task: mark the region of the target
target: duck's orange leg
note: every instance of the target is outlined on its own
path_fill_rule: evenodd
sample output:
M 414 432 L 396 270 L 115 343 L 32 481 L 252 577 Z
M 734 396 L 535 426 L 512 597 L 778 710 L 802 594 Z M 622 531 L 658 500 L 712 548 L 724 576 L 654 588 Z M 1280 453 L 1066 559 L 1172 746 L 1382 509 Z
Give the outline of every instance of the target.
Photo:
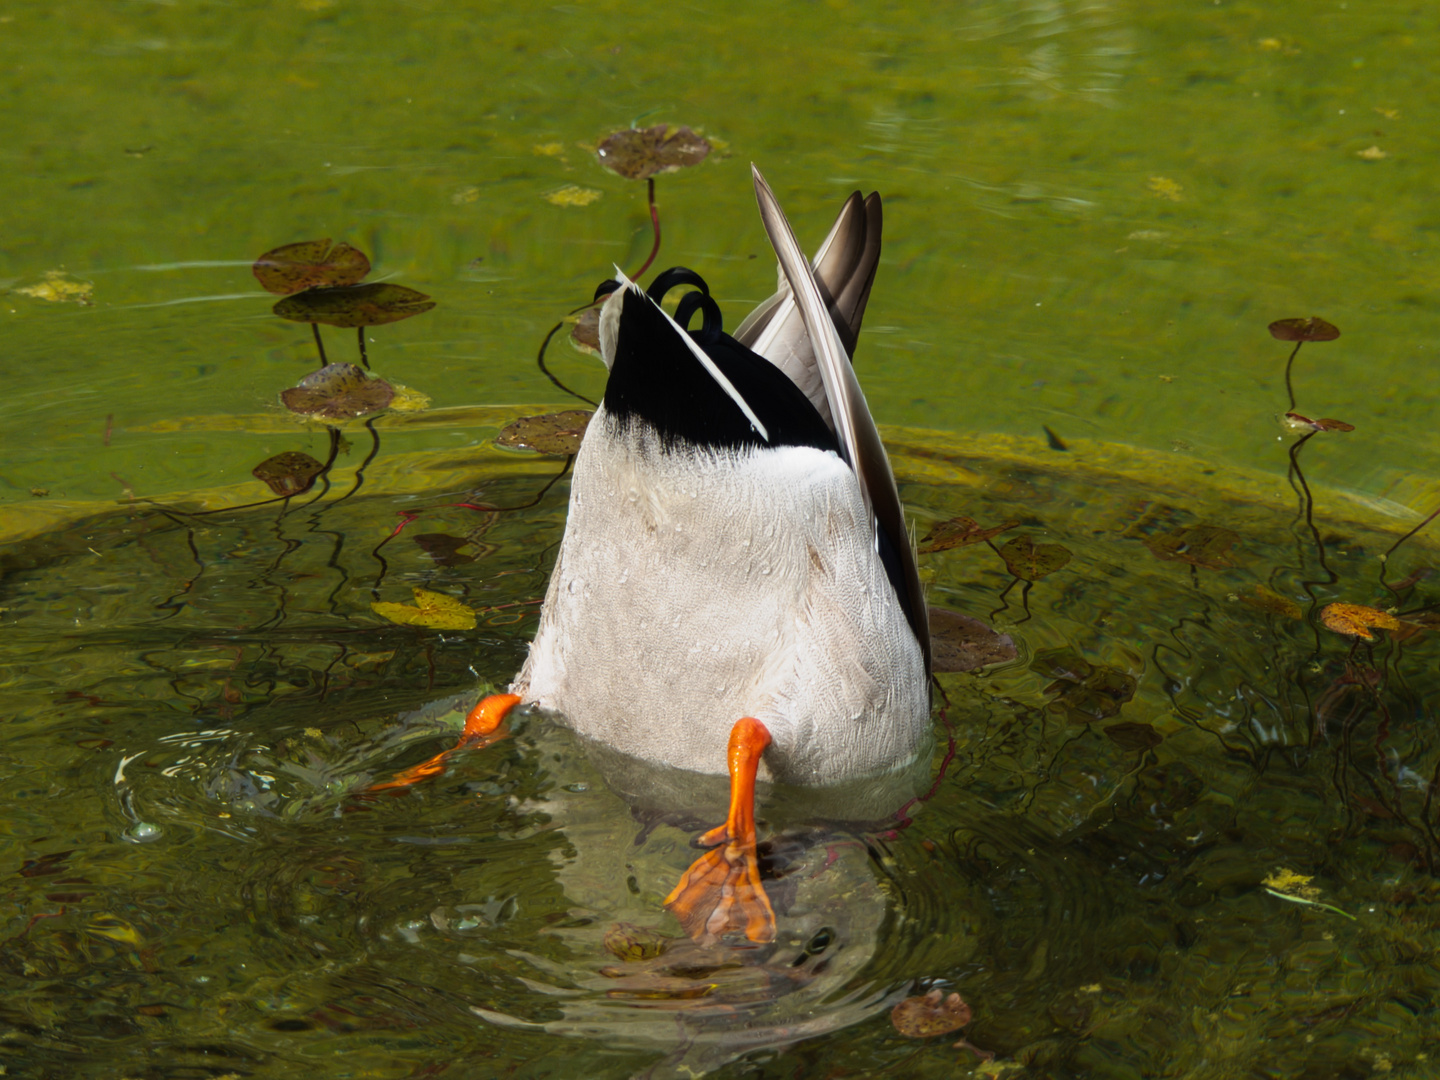
M 728 765 L 731 781 L 730 805 L 726 823 L 702 835 L 701 845 L 719 845 L 693 862 L 664 903 L 675 914 L 688 934 L 698 940 L 715 940 L 728 931 L 742 930 L 752 942 L 768 942 L 775 937 L 775 916 L 759 876 L 754 809 L 756 776 L 761 756 L 772 740 L 766 726 L 754 718 L 743 718 L 733 726 L 729 740 Z
M 491 694 L 482 699 L 468 714 L 463 731 L 455 746 L 399 773 L 391 780 L 373 785 L 366 790 L 371 792 L 405 788 L 442 772 L 449 758 L 460 750 L 485 747 L 508 736 L 508 732 L 503 726 L 503 721 L 510 710 L 521 701 L 521 696 L 512 694 Z

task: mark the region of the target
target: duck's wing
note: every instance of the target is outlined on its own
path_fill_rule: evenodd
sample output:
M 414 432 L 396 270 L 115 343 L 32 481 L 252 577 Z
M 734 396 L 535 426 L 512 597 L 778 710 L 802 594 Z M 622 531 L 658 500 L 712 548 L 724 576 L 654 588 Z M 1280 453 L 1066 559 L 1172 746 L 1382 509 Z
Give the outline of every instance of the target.
M 857 191 L 849 196 L 813 260 L 814 276 L 845 351 L 852 359 L 879 258 L 883 222 L 880 195 L 873 193 L 864 200 Z M 814 350 L 784 271 L 777 268 L 778 291 L 752 311 L 734 332 L 735 339 L 780 367 L 813 403 L 829 427 L 835 428 Z
M 762 218 L 811 345 L 842 454 L 856 474 L 865 503 L 899 560 L 906 592 L 908 620 L 925 656 L 926 670 L 930 669 L 930 648 L 927 613 L 917 567 L 897 489 L 884 447 L 821 289 L 768 183 L 752 164 L 755 188 Z M 869 279 L 859 291 L 868 297 Z

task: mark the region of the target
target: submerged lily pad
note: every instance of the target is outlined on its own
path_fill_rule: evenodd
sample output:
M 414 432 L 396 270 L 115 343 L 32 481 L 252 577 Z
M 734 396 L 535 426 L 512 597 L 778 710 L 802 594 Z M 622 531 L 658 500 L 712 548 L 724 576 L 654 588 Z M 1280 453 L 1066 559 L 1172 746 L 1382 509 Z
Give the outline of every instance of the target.
M 899 1033 L 911 1038 L 926 1038 L 949 1033 L 968 1025 L 972 1018 L 972 1010 L 956 992 L 945 996 L 941 990 L 935 989 L 924 995 L 904 999 L 893 1008 L 891 1015 L 892 1024 Z
M 1249 593 L 1238 593 L 1238 599 L 1247 605 L 1261 611 L 1297 620 L 1303 618 L 1303 611 L 1299 604 L 1263 585 L 1256 584 Z
M 396 322 L 428 311 L 435 307 L 435 301 L 423 293 L 393 283 L 375 283 L 335 288 L 315 288 L 289 296 L 276 303 L 273 310 L 276 315 L 291 321 L 322 324 L 345 328 L 373 326 Z
M 1325 320 L 1314 316 L 1307 318 L 1290 318 L 1278 320 L 1269 324 L 1268 330 L 1276 340 L 1297 342 L 1306 341 L 1331 341 L 1341 336 L 1339 329 Z
M 1133 676 L 1116 668 L 1090 664 L 1071 649 L 1066 648 L 1038 653 L 1031 665 L 1032 669 L 1056 680 L 1044 689 L 1044 693 L 1058 695 L 1046 706 L 1049 711 L 1062 715 L 1072 724 L 1086 724 L 1118 715 L 1126 703 L 1133 699 L 1138 683 Z
M 283 404 L 291 411 L 311 419 L 326 421 L 340 421 L 369 415 L 387 409 L 394 396 L 394 389 L 382 379 L 370 377 L 358 366 L 346 363 L 329 364 L 306 376 L 296 387 L 285 390 L 280 396 Z
M 252 475 L 267 484 L 277 496 L 292 496 L 307 491 L 325 467 L 321 462 L 306 453 L 295 451 L 286 451 L 266 459 L 252 470 Z
M 1011 540 L 999 548 L 999 552 L 1007 567 L 1014 576 L 1026 581 L 1035 581 L 1061 569 L 1071 561 L 1072 553 L 1062 545 L 1052 544 L 1035 544 L 1030 537 L 1022 535 Z
M 518 419 L 502 429 L 494 442 L 501 447 L 533 450 L 543 454 L 570 455 L 577 453 L 592 413 L 584 410 L 569 410 L 556 413 Z
M 252 271 L 259 282 L 268 292 L 286 295 L 317 287 L 351 286 L 362 280 L 371 268 L 370 259 L 357 249 L 346 243 L 333 244 L 329 238 L 287 244 L 265 253 L 253 264 Z
M 1136 752 L 1143 752 L 1154 748 L 1163 742 L 1163 737 L 1151 725 L 1146 723 L 1125 721 L 1103 728 L 1104 734 L 1124 750 Z
M 932 652 L 932 670 L 936 673 L 951 673 L 972 671 L 991 665 L 1010 661 L 1016 658 L 1017 650 L 1012 637 L 995 631 L 979 619 L 937 607 L 929 607 L 929 618 Z
M 572 345 L 581 352 L 597 356 L 602 355 L 599 337 L 599 328 L 600 310 L 599 306 L 592 306 L 581 313 L 570 333 L 569 338 Z
M 1401 629 L 1401 622 L 1394 616 L 1380 609 L 1362 605 L 1336 602 L 1327 605 L 1319 611 L 1322 625 L 1333 632 L 1366 640 L 1375 640 L 1370 628 L 1393 630 Z
M 999 526 L 987 528 L 970 518 L 962 516 L 937 523 L 921 540 L 916 552 L 926 554 L 981 543 L 1017 526 L 1018 522 L 1007 522 Z
M 1221 569 L 1234 565 L 1229 552 L 1241 540 L 1237 533 L 1222 527 L 1206 525 L 1197 525 L 1178 529 L 1162 535 L 1148 538 L 1143 542 L 1156 557 L 1166 560 L 1175 560 L 1210 569 Z
M 655 959 L 664 953 L 673 940 L 657 931 L 627 923 L 616 923 L 606 932 L 603 939 L 603 947 L 611 954 L 622 961 L 637 962 Z
M 442 630 L 468 630 L 476 627 L 476 611 L 453 597 L 421 588 L 414 587 L 415 606 L 386 602 L 372 602 L 371 607 L 375 613 L 395 623 Z
M 661 124 L 642 129 L 631 128 L 613 133 L 601 141 L 596 152 L 601 164 L 626 179 L 645 179 L 658 173 L 671 172 L 698 164 L 708 156 L 712 144 L 688 127 Z
M 432 560 L 441 566 L 454 566 L 474 562 L 474 556 L 460 553 L 459 549 L 470 544 L 469 538 L 457 537 L 442 533 L 427 533 L 414 536 L 412 541 Z

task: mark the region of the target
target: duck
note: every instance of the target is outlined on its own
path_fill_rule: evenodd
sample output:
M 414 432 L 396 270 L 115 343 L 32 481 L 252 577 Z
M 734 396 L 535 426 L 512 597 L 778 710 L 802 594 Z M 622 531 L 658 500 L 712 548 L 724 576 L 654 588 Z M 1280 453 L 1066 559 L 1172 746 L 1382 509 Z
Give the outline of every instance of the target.
M 692 939 L 773 941 L 777 922 L 761 877 L 756 820 L 757 784 L 816 790 L 912 767 L 931 739 L 931 663 L 927 609 L 895 479 L 852 363 L 879 260 L 884 216 L 879 195 L 850 194 L 812 262 L 806 258 L 769 183 L 751 166 L 760 219 L 778 259 L 777 289 L 728 335 L 719 306 L 701 275 L 681 266 L 659 273 L 645 289 L 619 271 L 596 291 L 606 388 L 574 460 L 565 529 L 528 656 L 506 692 L 488 695 L 471 710 L 457 746 L 379 787 L 400 787 L 441 770 L 452 753 L 503 738 L 506 718 L 520 705 L 546 710 L 583 737 L 640 763 L 730 778 L 726 820 L 697 838 L 703 851 L 664 902 Z M 672 316 L 661 304 L 668 292 L 686 287 Z

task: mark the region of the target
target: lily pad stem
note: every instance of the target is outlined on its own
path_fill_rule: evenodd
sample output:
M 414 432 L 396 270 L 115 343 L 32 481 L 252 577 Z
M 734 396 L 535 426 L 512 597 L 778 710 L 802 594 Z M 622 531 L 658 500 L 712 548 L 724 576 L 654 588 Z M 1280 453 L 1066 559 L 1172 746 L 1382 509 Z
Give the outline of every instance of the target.
M 1295 346 L 1287 360 L 1285 371 L 1285 383 L 1289 400 L 1289 410 L 1294 411 L 1296 407 L 1296 398 L 1292 383 L 1292 366 L 1300 348 L 1304 343 L 1304 339 L 1296 342 Z
M 365 331 L 366 327 L 362 326 L 357 328 L 358 332 L 359 352 L 362 363 L 366 370 L 370 369 L 366 348 Z M 317 330 L 317 341 L 318 339 L 318 328 Z
M 317 323 L 311 323 L 313 333 L 320 359 L 320 366 L 325 367 L 328 363 Z
M 630 277 L 637 282 L 645 272 L 652 264 L 657 256 L 661 243 L 661 233 L 658 210 L 655 200 L 655 187 L 654 176 L 647 177 L 647 189 L 649 210 L 654 234 L 654 242 L 649 255 L 646 260 L 635 274 Z
M 558 388 L 564 392 L 592 406 L 597 406 L 596 402 L 572 390 L 560 381 L 547 367 L 545 363 L 545 356 L 549 343 L 564 324 L 563 321 L 555 323 L 543 340 L 537 355 L 537 364 L 541 372 Z M 583 307 L 576 310 L 585 310 Z

